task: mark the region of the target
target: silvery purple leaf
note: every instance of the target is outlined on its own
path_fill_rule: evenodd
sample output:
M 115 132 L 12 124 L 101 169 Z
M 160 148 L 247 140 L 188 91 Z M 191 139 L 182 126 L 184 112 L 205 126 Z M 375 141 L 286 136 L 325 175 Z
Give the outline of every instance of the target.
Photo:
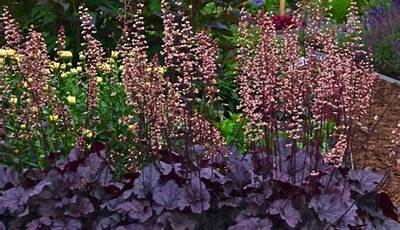
M 242 200 L 242 198 L 238 197 L 230 197 L 226 199 L 224 199 L 222 200 L 217 203 L 218 208 L 221 208 L 225 206 L 228 207 L 239 207 L 240 204 Z
M 181 176 L 181 163 L 177 163 L 169 164 L 162 161 L 160 163 L 160 171 L 162 175 L 167 175 L 171 173 L 173 169 L 177 175 Z
M 272 223 L 269 219 L 266 218 L 262 219 L 255 217 L 251 217 L 249 218 L 240 220 L 237 224 L 234 225 L 229 227 L 228 230 L 243 230 L 247 229 L 268 230 L 272 229 L 273 224 Z
M 64 214 L 73 217 L 79 217 L 84 216 L 91 213 L 95 211 L 95 209 L 94 207 L 88 198 L 84 197 L 82 197 L 78 199 L 77 202 L 73 203 L 70 204 L 65 211 Z
M 248 158 L 244 158 L 239 160 L 240 159 L 233 160 L 234 163 L 230 163 L 229 165 L 230 173 L 228 174 L 228 178 L 233 182 L 238 189 L 240 189 L 250 183 L 253 176 L 252 167 L 250 162 L 249 164 L 249 160 Z
M 100 170 L 104 167 L 103 160 L 96 154 L 90 154 L 85 160 L 84 164 L 79 165 L 79 166 L 76 173 L 78 177 L 83 178 L 88 182 L 91 182 L 98 179 L 99 173 Z
M 139 220 L 142 223 L 146 221 L 148 219 L 153 215 L 153 212 L 151 207 L 148 201 L 143 201 L 133 200 L 129 202 L 125 202 L 117 206 L 116 209 L 119 213 L 127 214 L 133 219 Z
M 210 193 L 208 192 L 206 187 L 203 182 L 196 177 L 193 177 L 188 185 L 184 188 L 185 194 L 186 202 L 188 202 L 193 213 L 195 213 L 199 214 L 209 209 L 210 207 Z
M 314 210 L 318 215 L 322 221 L 325 221 L 332 224 L 334 223 L 345 213 L 349 206 L 340 199 L 340 196 L 324 195 L 318 195 L 314 197 L 313 197 L 309 205 L 309 207 L 314 209 Z M 356 215 L 355 209 L 353 212 L 348 212 L 346 215 L 348 219 L 354 219 L 354 215 Z
M 201 168 L 200 171 L 200 176 L 201 178 L 209 180 L 209 181 L 221 184 L 223 184 L 225 183 L 225 179 L 223 175 L 217 171 L 210 167 L 205 167 L 207 168 Z
M 160 187 L 157 187 L 154 191 L 153 195 L 153 199 L 157 205 L 163 209 L 169 210 L 173 210 L 179 207 L 181 211 L 182 210 L 189 205 L 184 197 L 184 191 L 173 181 L 168 181 L 166 184 Z
M 351 184 L 352 189 L 360 193 L 361 194 L 365 194 L 374 190 L 377 186 L 382 180 L 383 176 L 373 172 L 369 169 L 364 169 L 362 170 L 350 170 L 348 174 L 349 179 L 352 181 L 352 186 Z
M 63 220 L 57 219 L 52 221 L 52 224 L 51 229 L 54 230 L 74 230 L 81 229 L 82 227 L 82 225 L 80 221 L 76 219 L 74 219 L 70 218 L 72 219 Z
M 295 227 L 300 221 L 300 212 L 294 208 L 291 200 L 287 199 L 276 199 L 278 200 L 274 200 L 270 207 L 269 206 L 268 212 L 273 215 L 277 215 L 279 214 L 280 216 L 290 227 L 295 228 Z
M 154 164 L 150 164 L 143 169 L 140 175 L 134 182 L 134 186 L 133 190 L 134 194 L 138 196 L 138 198 L 145 198 L 147 194 L 152 193 L 153 191 L 159 184 L 160 173 L 159 172 L 156 168 Z
M 18 210 L 21 206 L 25 205 L 29 198 L 24 188 L 20 187 L 15 187 L 8 190 L 4 191 L 0 193 L 0 206 L 7 209 L 12 213 L 13 213 Z
M 172 229 L 177 230 L 194 230 L 198 224 L 195 219 L 191 218 L 191 216 L 178 213 L 172 213 L 169 218 L 169 219 Z
M 46 180 L 43 180 L 41 181 L 36 185 L 35 186 L 29 193 L 29 195 L 30 197 L 36 195 L 40 194 L 46 186 L 51 185 L 51 182 Z
M 45 216 L 38 219 L 36 219 L 30 222 L 26 225 L 27 229 L 28 230 L 36 230 L 41 229 L 43 225 L 46 226 L 50 226 L 52 222 L 50 218 Z
M 95 225 L 95 229 L 98 230 L 103 230 L 116 228 L 114 227 L 121 221 L 121 217 L 116 213 L 110 216 L 104 217 L 100 217 L 100 220 L 97 221 Z
M 8 184 L 10 184 L 15 187 L 16 186 L 19 184 L 19 177 L 18 172 L 17 172 L 6 166 L 2 165 L 0 165 L 0 189 L 2 189 Z
M 124 200 L 120 195 L 119 197 L 109 200 L 100 205 L 101 210 L 102 209 L 105 209 L 109 211 L 115 211 L 116 207 L 120 204 L 124 202 Z

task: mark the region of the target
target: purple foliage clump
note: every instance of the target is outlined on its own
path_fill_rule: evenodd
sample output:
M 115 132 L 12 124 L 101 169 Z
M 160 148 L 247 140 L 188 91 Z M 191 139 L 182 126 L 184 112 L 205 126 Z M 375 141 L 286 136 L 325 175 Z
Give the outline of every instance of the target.
M 399 229 L 396 210 L 386 193 L 379 193 L 374 190 L 383 177 L 369 170 L 345 170 L 321 163 L 318 175 L 304 176 L 309 174 L 304 152 L 297 152 L 294 159 L 289 153 L 282 163 L 282 170 L 272 173 L 267 173 L 258 166 L 260 157 L 256 154 L 221 156 L 212 161 L 189 162 L 183 158 L 176 158 L 171 162 L 172 156 L 168 156 L 145 167 L 136 175 L 117 180 L 113 178 L 113 167 L 105 159 L 101 150 L 89 152 L 78 152 L 74 150 L 68 157 L 56 159 L 51 167 L 45 171 L 33 170 L 18 172 L 4 165 L 0 165 L 0 229 L 172 229 L 176 230 L 185 229 L 195 230 L 202 229 L 313 229 L 334 228 Z M 297 165 L 295 159 L 306 163 L 305 167 L 296 167 L 296 170 L 285 170 L 291 165 Z M 165 155 L 174 154 L 166 152 Z

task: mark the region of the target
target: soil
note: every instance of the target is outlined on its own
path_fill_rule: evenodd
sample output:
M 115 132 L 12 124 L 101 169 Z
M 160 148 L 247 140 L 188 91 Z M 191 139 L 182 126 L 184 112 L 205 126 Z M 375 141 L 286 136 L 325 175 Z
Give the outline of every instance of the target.
M 394 137 L 392 131 L 395 126 L 400 120 L 400 86 L 382 80 L 378 80 L 374 88 L 371 104 L 367 114 L 355 131 L 353 146 L 358 166 L 363 167 L 365 162 L 366 167 L 379 172 L 384 173 L 389 171 L 387 180 L 382 189 L 383 191 L 387 192 L 397 207 L 400 207 L 400 155 L 395 160 L 389 156 L 393 149 L 393 145 L 391 141 Z

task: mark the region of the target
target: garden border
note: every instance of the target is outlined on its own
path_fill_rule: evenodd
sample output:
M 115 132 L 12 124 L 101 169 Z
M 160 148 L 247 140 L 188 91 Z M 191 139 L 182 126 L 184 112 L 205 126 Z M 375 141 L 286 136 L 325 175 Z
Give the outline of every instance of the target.
M 400 86 L 400 81 L 395 79 L 379 73 L 377 73 L 379 78 L 390 83 L 392 83 L 396 84 Z

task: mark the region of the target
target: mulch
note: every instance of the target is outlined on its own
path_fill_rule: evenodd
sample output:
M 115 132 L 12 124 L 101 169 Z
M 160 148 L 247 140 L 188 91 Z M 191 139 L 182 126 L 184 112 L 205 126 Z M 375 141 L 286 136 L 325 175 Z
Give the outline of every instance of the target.
M 365 117 L 361 120 L 361 124 L 356 129 L 353 141 L 354 145 L 353 148 L 357 161 L 357 165 L 360 167 L 364 166 L 364 162 L 366 167 L 384 174 L 389 170 L 388 179 L 381 190 L 386 191 L 397 207 L 400 207 L 400 156 L 397 156 L 397 160 L 392 161 L 389 155 L 393 148 L 393 145 L 391 141 L 393 137 L 392 131 L 395 126 L 400 120 L 400 86 L 379 79 L 374 87 L 371 105 Z

